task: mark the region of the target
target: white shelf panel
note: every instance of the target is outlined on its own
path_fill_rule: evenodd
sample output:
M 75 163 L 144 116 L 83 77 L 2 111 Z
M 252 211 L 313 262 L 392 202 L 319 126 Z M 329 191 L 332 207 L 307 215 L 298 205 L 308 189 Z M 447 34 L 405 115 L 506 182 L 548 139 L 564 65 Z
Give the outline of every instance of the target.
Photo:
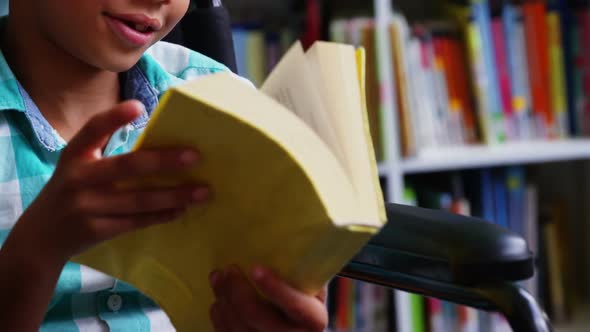
M 542 163 L 586 159 L 590 159 L 590 139 L 570 139 L 572 140 L 540 141 L 510 143 L 494 146 L 485 146 L 481 145 L 473 146 L 441 148 L 423 151 L 415 157 L 407 158 L 401 162 L 402 173 L 409 174 L 467 169 L 487 167 Z
M 378 168 L 380 176 L 384 176 L 388 174 L 389 172 L 388 166 L 387 164 L 382 162 L 378 164 Z

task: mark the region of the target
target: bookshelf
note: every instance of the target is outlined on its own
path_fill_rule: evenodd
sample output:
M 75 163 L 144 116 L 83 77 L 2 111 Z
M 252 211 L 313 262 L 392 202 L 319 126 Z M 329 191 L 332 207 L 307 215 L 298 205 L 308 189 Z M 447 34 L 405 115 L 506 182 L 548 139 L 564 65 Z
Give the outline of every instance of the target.
M 332 7 L 351 5 L 363 8 L 358 11 L 359 16 L 373 18 L 375 33 L 375 56 L 378 69 L 376 73 L 380 95 L 378 112 L 380 117 L 379 126 L 382 144 L 382 158 L 379 168 L 385 194 L 390 202 L 407 204 L 405 193 L 407 184 L 416 179 L 427 179 L 435 173 L 442 177 L 467 170 L 492 169 L 504 168 L 508 166 L 525 166 L 535 168 L 549 169 L 548 164 L 568 165 L 572 161 L 590 161 L 590 138 L 566 138 L 546 140 L 536 140 L 510 141 L 491 145 L 471 144 L 431 147 L 423 147 L 410 156 L 403 155 L 403 141 L 399 134 L 404 125 L 398 116 L 399 106 L 394 58 L 395 50 L 389 37 L 391 23 L 393 18 L 392 1 L 398 10 L 403 3 L 403 13 L 412 13 L 422 19 L 427 19 L 437 12 L 438 6 L 427 0 L 374 0 L 361 5 L 355 1 L 324 0 L 323 3 L 330 3 Z M 575 172 L 544 172 L 555 179 L 553 186 L 562 186 L 561 179 L 566 179 L 574 189 L 568 189 L 573 196 L 586 197 L 590 196 L 590 176 L 578 178 L 581 173 L 590 174 L 590 167 L 585 163 L 577 163 L 580 169 Z M 396 331 L 405 332 L 420 331 L 411 310 L 412 300 L 406 293 L 394 292 Z M 251 1 L 227 0 L 228 5 L 231 2 L 250 4 L 247 12 L 252 13 L 253 3 L 271 6 L 282 15 L 286 12 L 293 16 L 301 17 L 301 13 L 293 13 L 289 11 L 296 2 L 301 9 L 305 1 L 289 1 L 281 2 L 282 6 L 271 4 L 266 0 Z M 581 207 L 581 213 L 576 215 L 576 224 L 590 235 L 590 225 L 584 226 L 590 219 L 590 206 L 586 206 L 583 202 L 576 201 Z M 578 319 L 584 314 L 577 316 L 574 322 L 565 326 L 565 331 L 570 331 L 569 326 L 583 330 L 589 330 L 590 322 Z M 590 266 L 586 266 L 586 275 L 590 276 Z
M 422 177 L 432 173 L 450 172 L 486 168 L 493 168 L 519 165 L 543 167 L 549 163 L 566 163 L 572 161 L 583 161 L 590 160 L 590 138 L 570 138 L 566 139 L 513 142 L 490 145 L 468 145 L 447 147 L 423 148 L 410 157 L 401 156 L 401 141 L 399 135 L 389 136 L 390 131 L 397 133 L 402 126 L 398 117 L 388 117 L 382 113 L 382 118 L 388 123 L 382 124 L 383 158 L 379 166 L 380 174 L 384 180 L 389 200 L 396 203 L 407 203 L 404 193 L 408 177 Z M 395 297 L 396 304 L 395 313 L 397 320 L 397 330 L 403 332 L 417 331 L 416 326 L 412 321 L 411 300 L 408 294 L 396 292 Z M 391 47 L 380 43 L 391 44 L 378 39 L 378 68 L 387 68 L 387 73 L 380 72 L 381 88 L 394 89 L 396 83 L 391 71 L 392 64 Z M 590 322 L 587 317 L 588 311 L 587 307 L 575 315 L 568 323 L 556 323 L 556 330 L 565 332 L 590 330 Z M 379 13 L 380 10 L 391 10 L 390 0 L 374 0 L 377 34 L 386 34 L 378 20 L 391 20 L 391 12 Z M 381 112 L 397 114 L 399 105 L 394 96 L 385 96 L 386 102 L 382 104 Z M 425 5 L 425 1 L 413 1 L 413 9 Z M 590 227 L 581 225 L 589 219 L 577 221 L 581 229 L 590 229 Z M 580 183 L 579 195 L 586 191 L 581 187 L 588 185 Z M 397 5 L 402 1 L 393 1 Z
M 402 159 L 398 166 L 403 174 L 412 174 L 482 168 L 516 165 L 526 165 L 579 160 L 590 160 L 590 139 L 573 139 L 550 142 L 538 141 L 509 143 L 495 146 L 476 145 L 470 146 L 446 148 L 439 148 L 421 151 L 417 156 Z M 389 168 L 384 164 L 379 167 L 384 175 L 388 174 Z

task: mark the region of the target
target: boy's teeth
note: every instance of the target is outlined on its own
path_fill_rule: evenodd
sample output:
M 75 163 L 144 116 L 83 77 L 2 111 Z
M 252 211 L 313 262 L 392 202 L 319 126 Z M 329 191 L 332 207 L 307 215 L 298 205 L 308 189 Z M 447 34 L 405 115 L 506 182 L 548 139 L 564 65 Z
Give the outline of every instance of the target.
M 146 25 L 142 25 L 139 24 L 135 25 L 135 29 L 141 32 L 146 32 L 148 28 Z

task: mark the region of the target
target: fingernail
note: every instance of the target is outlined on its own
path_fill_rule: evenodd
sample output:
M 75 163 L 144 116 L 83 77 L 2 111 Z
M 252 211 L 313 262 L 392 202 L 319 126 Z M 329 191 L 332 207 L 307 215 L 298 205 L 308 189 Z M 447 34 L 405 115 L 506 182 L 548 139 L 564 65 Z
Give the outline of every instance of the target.
M 198 188 L 197 188 L 193 191 L 192 196 L 195 201 L 198 202 L 205 200 L 209 197 L 210 192 L 209 188 L 205 187 L 200 187 Z
M 147 112 L 146 107 L 143 103 L 138 101 L 138 107 L 141 113 Z
M 263 280 L 266 274 L 265 270 L 263 268 L 259 267 L 255 267 L 252 271 L 252 277 L 255 281 L 259 281 Z
M 191 165 L 198 161 L 199 157 L 199 156 L 196 152 L 191 150 L 187 150 L 187 151 L 182 152 L 180 156 L 180 160 L 183 164 L 187 165 Z

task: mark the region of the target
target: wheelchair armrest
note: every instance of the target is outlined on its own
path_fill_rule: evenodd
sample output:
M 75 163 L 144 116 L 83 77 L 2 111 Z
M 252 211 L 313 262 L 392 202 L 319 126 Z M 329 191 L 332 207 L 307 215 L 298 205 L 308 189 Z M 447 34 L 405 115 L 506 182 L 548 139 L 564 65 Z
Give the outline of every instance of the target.
M 376 267 L 381 269 L 442 282 L 466 285 L 478 285 L 506 281 L 517 281 L 530 278 L 534 274 L 533 258 L 524 239 L 497 225 L 475 218 L 456 215 L 445 212 L 392 204 L 388 204 L 387 209 L 388 224 L 361 251 L 353 261 L 355 268 L 366 266 Z

